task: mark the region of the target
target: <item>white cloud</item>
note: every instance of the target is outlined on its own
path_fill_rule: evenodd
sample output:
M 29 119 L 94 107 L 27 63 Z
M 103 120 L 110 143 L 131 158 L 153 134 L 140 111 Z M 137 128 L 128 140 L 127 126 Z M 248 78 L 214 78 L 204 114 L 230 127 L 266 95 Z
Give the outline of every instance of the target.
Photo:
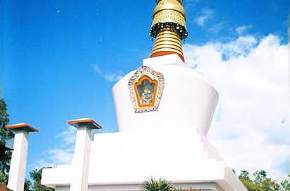
M 208 20 L 213 16 L 213 10 L 209 9 L 206 9 L 202 10 L 201 14 L 195 18 L 195 23 L 199 26 L 201 27 L 205 25 Z
M 238 27 L 234 30 L 236 31 L 238 35 L 242 35 L 247 31 L 252 28 L 252 25 L 243 25 Z
M 110 82 L 115 82 L 119 80 L 123 77 L 123 74 L 121 72 L 117 72 L 107 73 L 102 70 L 97 64 L 93 64 L 92 66 L 94 71 L 103 78 L 107 81 Z
M 224 28 L 225 24 L 225 22 L 223 21 L 219 21 L 221 22 L 218 22 L 214 24 L 207 28 L 208 31 L 212 33 L 218 33 Z
M 53 148 L 42 154 L 46 157 L 36 163 L 36 167 L 33 168 L 51 167 L 57 165 L 66 164 L 70 164 L 71 161 L 73 156 L 76 133 L 76 129 L 70 126 L 55 137 L 60 140 L 58 140 L 59 144 L 58 144 L 57 148 Z
M 75 141 L 76 129 L 74 127 L 70 126 L 68 128 L 59 134 L 57 135 L 57 139 L 58 138 L 66 145 L 71 145 L 75 143 Z
M 269 35 L 259 40 L 254 36 L 242 36 L 232 41 L 224 43 L 220 42 L 209 42 L 201 46 L 187 44 L 184 46 L 187 63 L 205 75 L 208 79 L 216 88 L 220 95 L 219 104 L 216 113 L 209 135 L 210 140 L 215 144 L 222 155 L 232 168 L 239 170 L 245 169 L 251 171 L 262 169 L 267 170 L 272 176 L 277 177 L 285 175 L 290 169 L 286 169 L 287 163 L 289 163 L 290 142 L 288 137 L 290 132 L 288 117 L 289 112 L 288 75 L 288 46 L 281 44 L 280 39 L 274 35 Z

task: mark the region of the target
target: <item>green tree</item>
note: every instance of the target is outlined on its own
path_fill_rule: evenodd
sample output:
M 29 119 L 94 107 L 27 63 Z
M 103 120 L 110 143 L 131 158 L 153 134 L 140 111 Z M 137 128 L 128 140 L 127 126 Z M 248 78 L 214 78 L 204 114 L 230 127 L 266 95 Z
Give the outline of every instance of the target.
M 266 190 L 264 191 L 278 191 L 280 187 L 278 183 L 274 181 L 267 177 L 267 175 L 266 171 L 262 170 L 260 171 L 258 171 L 254 173 L 255 180 L 253 181 L 260 187 L 258 188 L 262 191 Z
M 290 191 L 290 173 L 287 178 L 285 180 L 281 181 L 280 185 L 281 189 L 280 187 L 281 191 Z
M 30 180 L 26 178 L 25 181 L 24 187 L 24 191 L 31 191 L 30 186 L 31 188 L 31 181 Z
M 8 140 L 12 138 L 13 138 L 13 134 L 9 131 L 4 128 L 8 123 L 9 121 L 7 110 L 7 107 L 5 102 L 1 97 L 0 100 L 0 182 L 7 184 L 9 168 L 10 168 L 10 163 L 12 151 L 6 149 L 5 146 Z
M 30 191 L 54 191 L 54 189 L 46 187 L 46 186 L 41 185 L 41 181 L 42 169 L 36 169 L 30 172 L 30 176 L 32 180 L 30 188 Z
M 170 183 L 163 179 L 156 180 L 152 179 L 148 180 L 150 181 L 145 181 L 144 186 L 144 191 L 176 191 L 176 190 L 173 184 Z
M 255 183 L 251 180 L 250 175 L 247 171 L 241 171 L 240 175 L 239 176 L 240 181 L 242 182 L 249 191 L 254 191 L 258 190 L 258 189 Z
M 290 191 L 290 180 L 289 182 L 290 176 L 288 176 L 288 178 L 280 182 L 273 180 L 267 176 L 267 172 L 263 170 L 259 170 L 261 171 L 257 171 L 252 175 L 251 175 L 246 171 L 242 171 L 239 176 L 239 178 L 241 181 L 249 191 Z

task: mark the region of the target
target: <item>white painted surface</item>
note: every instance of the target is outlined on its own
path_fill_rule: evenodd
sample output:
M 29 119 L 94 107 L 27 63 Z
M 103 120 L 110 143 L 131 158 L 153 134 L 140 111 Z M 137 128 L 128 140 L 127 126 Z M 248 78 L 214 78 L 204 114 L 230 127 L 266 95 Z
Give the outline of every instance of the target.
M 143 191 L 143 184 L 132 184 L 128 185 L 116 184 L 114 185 L 94 185 L 90 186 L 89 191 L 97 191 L 95 190 L 102 191 Z M 196 189 L 200 190 L 201 189 L 205 191 L 222 191 L 221 189 L 217 184 L 213 183 L 176 183 L 174 184 L 177 188 L 190 189 Z M 65 186 L 59 186 L 55 188 L 55 191 L 69 191 L 69 187 Z
M 14 191 L 22 191 L 24 190 L 25 176 L 27 157 L 28 147 L 28 132 L 22 131 L 16 131 L 14 137 L 14 149 L 12 155 L 10 169 L 8 183 L 8 188 Z
M 167 56 L 145 59 L 143 64 L 146 65 L 163 74 L 165 79 L 165 87 L 158 111 L 145 113 L 135 113 L 130 97 L 128 82 L 134 71 L 129 73 L 116 84 L 113 89 L 113 93 L 116 109 L 119 132 L 111 133 L 96 134 L 91 146 L 92 152 L 90 158 L 89 180 L 90 190 L 120 190 L 128 189 L 135 185 L 140 185 L 151 177 L 160 178 L 164 178 L 177 184 L 185 183 L 192 184 L 203 184 L 214 183 L 220 187 L 223 191 L 247 191 L 244 187 L 233 173 L 231 169 L 227 167 L 215 149 L 209 142 L 206 137 L 217 102 L 218 96 L 216 91 L 199 73 L 183 64 L 178 55 L 167 55 Z M 72 178 L 69 174 L 73 174 L 70 166 L 64 166 L 56 168 L 44 170 L 42 182 L 47 185 L 57 186 L 68 186 Z
M 72 163 L 72 170 L 70 174 L 71 176 L 71 182 L 70 191 L 87 191 L 88 189 L 88 181 L 89 165 L 90 149 L 92 140 L 91 139 L 91 129 L 90 129 L 86 127 L 80 127 L 82 128 L 77 128 L 76 139 L 74 157 Z M 70 176 L 67 173 L 66 176 Z
M 113 88 L 113 92 L 115 104 L 118 123 L 118 127 L 121 132 L 128 132 L 139 131 L 153 132 L 159 129 L 167 132 L 170 131 L 181 131 L 193 128 L 204 136 L 206 135 L 218 100 L 218 95 L 215 89 L 210 85 L 206 81 L 203 77 L 193 69 L 184 64 L 177 55 L 168 55 L 170 56 L 165 56 L 147 59 L 144 60 L 143 64 L 150 67 L 164 75 L 165 85 L 163 96 L 161 100 L 158 112 L 139 113 L 135 113 L 130 97 L 128 85 L 128 81 L 135 71 L 131 72 L 119 81 Z

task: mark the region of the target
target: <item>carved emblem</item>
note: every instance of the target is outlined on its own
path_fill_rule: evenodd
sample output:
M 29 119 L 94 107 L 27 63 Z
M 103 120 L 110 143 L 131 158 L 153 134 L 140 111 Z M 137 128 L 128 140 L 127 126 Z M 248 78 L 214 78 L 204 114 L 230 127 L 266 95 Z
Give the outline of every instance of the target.
M 129 86 L 130 92 L 130 96 L 134 106 L 135 110 L 136 113 L 140 113 L 144 112 L 155 111 L 157 110 L 161 99 L 164 87 L 164 78 L 162 73 L 154 71 L 151 67 L 143 66 L 139 69 L 138 69 L 130 79 L 128 84 Z

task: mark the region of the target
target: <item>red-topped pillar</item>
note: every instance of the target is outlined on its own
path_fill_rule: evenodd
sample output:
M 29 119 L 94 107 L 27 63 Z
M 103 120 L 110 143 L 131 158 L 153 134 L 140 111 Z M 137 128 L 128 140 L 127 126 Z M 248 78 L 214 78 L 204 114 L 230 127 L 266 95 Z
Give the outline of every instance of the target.
M 5 128 L 10 130 L 14 132 L 14 149 L 12 154 L 11 163 L 9 174 L 8 184 L 8 188 L 12 190 L 19 191 L 24 191 L 25 175 L 27 158 L 28 146 L 28 134 L 31 132 L 37 132 L 39 131 L 28 124 L 24 123 L 19 123 L 21 124 L 9 125 L 5 126 Z
M 68 121 L 68 125 L 69 124 L 77 128 L 76 140 L 75 145 L 75 150 L 74 154 L 73 165 L 72 163 L 74 173 L 73 173 L 70 187 L 70 191 L 87 191 L 88 189 L 88 177 L 89 167 L 90 147 L 92 139 L 92 135 L 91 130 L 94 129 L 101 129 L 101 126 L 94 121 L 94 120 L 87 118 L 80 118 L 82 119 L 77 119 Z

